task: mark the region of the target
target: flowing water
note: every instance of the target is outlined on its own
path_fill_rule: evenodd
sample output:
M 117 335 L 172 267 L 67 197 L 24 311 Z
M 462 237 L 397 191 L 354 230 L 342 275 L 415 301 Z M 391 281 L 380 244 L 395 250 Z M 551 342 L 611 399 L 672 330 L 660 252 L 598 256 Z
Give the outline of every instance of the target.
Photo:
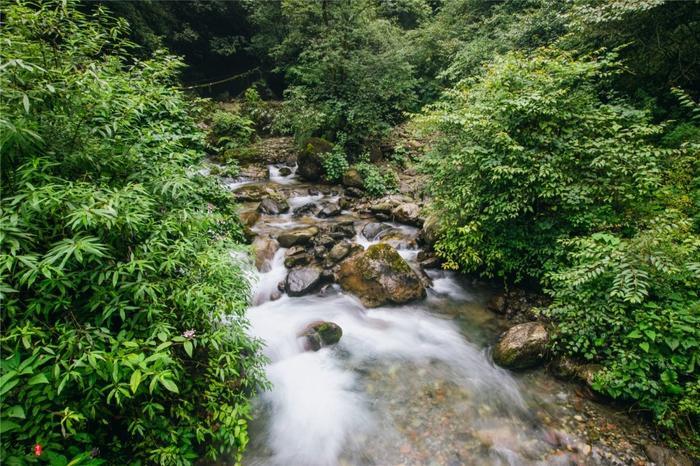
M 309 296 L 271 300 L 288 271 L 283 264 L 285 249 L 279 249 L 256 278 L 254 305 L 249 311 L 251 333 L 265 342 L 265 353 L 270 361 L 266 371 L 273 388 L 260 394 L 255 405 L 255 421 L 251 427 L 252 442 L 245 459 L 248 465 L 312 466 L 339 465 L 515 465 L 622 464 L 619 454 L 586 429 L 585 420 L 625 422 L 614 414 L 579 398 L 572 386 L 554 380 L 541 370 L 518 374 L 494 366 L 488 350 L 507 323 L 485 310 L 483 304 L 494 290 L 445 271 L 431 271 L 427 299 L 407 305 L 365 309 L 357 299 L 333 285 Z M 325 220 L 312 217 L 293 218 L 291 213 L 274 216 L 263 215 L 252 229 L 262 236 L 274 236 L 292 226 L 354 220 L 358 235 L 353 240 L 365 247 L 379 240 L 364 238 L 359 232 L 363 224 L 372 220 L 344 211 L 340 217 Z M 271 184 L 284 189 L 292 208 L 308 203 L 337 199 L 337 193 L 300 183 L 294 175 L 280 176 L 278 167 L 271 167 Z M 344 331 L 339 344 L 314 352 L 306 351 L 297 335 L 307 324 L 320 320 L 335 322 Z M 394 244 L 404 258 L 416 267 L 415 228 L 394 224 Z

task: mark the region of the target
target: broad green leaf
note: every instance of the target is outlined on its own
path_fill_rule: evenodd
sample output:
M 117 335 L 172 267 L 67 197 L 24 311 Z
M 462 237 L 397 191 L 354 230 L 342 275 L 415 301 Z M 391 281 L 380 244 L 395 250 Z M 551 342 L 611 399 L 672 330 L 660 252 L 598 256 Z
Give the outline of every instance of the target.
M 29 379 L 28 384 L 29 385 L 44 384 L 48 384 L 49 382 L 48 378 L 42 373 L 40 373 Z
M 130 387 L 133 393 L 135 394 L 139 385 L 141 381 L 141 371 L 137 369 L 132 374 L 130 378 Z

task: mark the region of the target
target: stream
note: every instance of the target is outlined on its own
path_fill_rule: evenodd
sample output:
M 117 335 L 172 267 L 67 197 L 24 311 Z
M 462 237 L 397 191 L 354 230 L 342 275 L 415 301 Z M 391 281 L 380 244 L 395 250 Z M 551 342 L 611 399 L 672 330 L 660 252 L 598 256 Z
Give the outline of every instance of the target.
M 484 303 L 495 293 L 494 287 L 442 270 L 426 270 L 430 282 L 426 298 L 403 305 L 366 309 L 356 297 L 342 291 L 338 284 L 329 284 L 306 296 L 291 297 L 277 289 L 289 271 L 284 264 L 286 248 L 280 248 L 259 264 L 262 271 L 255 274 L 253 306 L 248 312 L 251 334 L 263 340 L 269 363 L 266 370 L 272 389 L 259 394 L 250 431 L 251 442 L 243 463 L 250 466 L 269 465 L 329 466 L 334 465 L 579 465 L 647 464 L 637 439 L 649 436 L 631 417 L 590 400 L 576 385 L 556 380 L 543 369 L 516 373 L 494 366 L 489 349 L 509 322 L 485 309 Z M 331 218 L 291 214 L 294 209 L 309 203 L 336 202 L 343 191 L 340 187 L 303 183 L 293 173 L 280 175 L 280 166 L 269 166 L 269 181 L 227 180 L 232 191 L 257 183 L 283 193 L 291 208 L 287 213 L 260 216 L 251 228 L 259 238 L 274 238 L 293 227 L 312 225 L 318 227 L 352 221 L 356 234 L 352 241 L 366 248 L 382 239 L 363 237 L 362 227 L 376 218 L 348 209 Z M 309 323 L 322 320 L 342 327 L 342 337 L 337 344 L 308 352 L 299 334 Z M 384 221 L 393 233 L 390 241 L 404 259 L 417 270 L 417 228 Z M 254 212 L 258 202 L 243 202 L 241 212 Z

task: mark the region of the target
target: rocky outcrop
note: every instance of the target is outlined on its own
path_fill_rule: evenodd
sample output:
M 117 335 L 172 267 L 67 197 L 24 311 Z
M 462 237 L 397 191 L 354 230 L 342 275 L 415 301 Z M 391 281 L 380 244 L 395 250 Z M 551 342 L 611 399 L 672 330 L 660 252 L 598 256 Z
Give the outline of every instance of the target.
M 420 278 L 398 253 L 395 249 L 383 243 L 370 246 L 367 250 L 352 256 L 341 263 L 337 275 L 338 281 L 343 289 L 357 296 L 366 307 L 375 307 L 387 304 L 401 304 L 425 297 L 426 292 Z
M 522 324 L 516 325 L 512 327 L 501 336 L 494 349 L 493 354 L 494 361 L 501 366 L 511 369 L 523 369 L 532 367 L 542 362 L 546 354 L 546 347 L 548 340 L 548 333 L 544 325 L 538 322 L 530 322 Z
M 322 268 L 318 266 L 314 265 L 292 269 L 289 273 L 285 281 L 285 290 L 289 296 L 301 296 L 316 290 L 321 280 Z
M 304 339 L 304 347 L 306 350 L 317 351 L 324 347 L 330 346 L 338 343 L 342 336 L 342 328 L 333 322 L 317 321 L 309 324 L 298 334 L 298 337 Z
M 313 237 L 317 235 L 319 231 L 316 227 L 311 226 L 309 227 L 296 228 L 280 233 L 277 239 L 281 247 L 290 247 L 296 245 L 303 245 L 308 244 Z
M 323 158 L 322 154 L 329 152 L 332 148 L 332 144 L 324 139 L 320 138 L 310 138 L 303 143 L 303 148 L 297 158 L 297 174 L 301 177 L 309 181 L 320 181 L 324 173 L 323 162 Z

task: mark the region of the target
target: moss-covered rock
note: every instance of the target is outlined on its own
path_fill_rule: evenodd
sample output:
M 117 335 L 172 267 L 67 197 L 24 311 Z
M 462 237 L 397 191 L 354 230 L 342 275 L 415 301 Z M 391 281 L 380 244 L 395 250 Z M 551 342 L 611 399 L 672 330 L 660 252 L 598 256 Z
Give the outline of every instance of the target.
M 309 324 L 300 332 L 299 337 L 304 339 L 304 347 L 308 350 L 317 351 L 323 347 L 330 346 L 338 343 L 342 336 L 342 328 L 333 322 L 317 321 Z
M 401 304 L 425 297 L 426 292 L 420 278 L 392 246 L 383 243 L 370 246 L 367 250 L 352 256 L 341 263 L 337 276 L 338 281 L 343 289 L 357 296 L 366 307 L 375 307 L 390 303 Z
M 324 173 L 323 162 L 323 158 L 322 154 L 329 152 L 333 146 L 330 142 L 324 139 L 315 137 L 307 139 L 302 145 L 302 149 L 297 158 L 297 162 L 298 166 L 297 173 L 300 177 L 310 181 L 317 181 L 321 180 Z

